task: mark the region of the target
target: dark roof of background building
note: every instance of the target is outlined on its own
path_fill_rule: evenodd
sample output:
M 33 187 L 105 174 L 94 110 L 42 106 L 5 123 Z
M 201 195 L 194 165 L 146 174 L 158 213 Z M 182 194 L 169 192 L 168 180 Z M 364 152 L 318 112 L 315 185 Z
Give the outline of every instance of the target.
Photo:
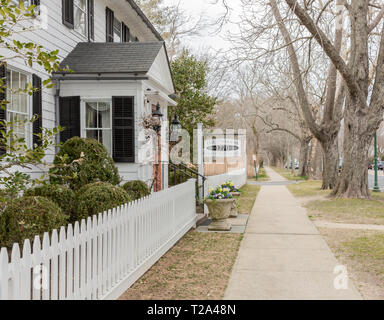
M 117 43 L 91 43 L 79 43 L 60 64 L 61 69 L 68 68 L 76 74 L 114 73 L 132 73 L 143 74 L 147 73 L 153 64 L 162 47 L 164 46 L 164 42 L 139 42 Z M 68 73 L 66 72 L 56 72 L 59 73 Z

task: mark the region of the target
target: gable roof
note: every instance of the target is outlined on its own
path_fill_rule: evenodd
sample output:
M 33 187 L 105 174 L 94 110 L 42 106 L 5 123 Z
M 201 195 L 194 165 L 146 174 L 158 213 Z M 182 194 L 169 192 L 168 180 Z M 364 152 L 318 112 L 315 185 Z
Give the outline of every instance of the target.
M 68 68 L 76 74 L 120 73 L 146 74 L 149 71 L 160 51 L 165 46 L 164 42 L 130 42 L 126 43 L 79 43 L 60 64 L 60 68 Z M 66 72 L 56 72 L 59 73 L 68 73 Z
M 136 3 L 132 0 L 126 0 L 130 5 L 137 13 L 152 32 L 156 37 L 159 41 L 164 41 L 162 37 L 147 17 Z

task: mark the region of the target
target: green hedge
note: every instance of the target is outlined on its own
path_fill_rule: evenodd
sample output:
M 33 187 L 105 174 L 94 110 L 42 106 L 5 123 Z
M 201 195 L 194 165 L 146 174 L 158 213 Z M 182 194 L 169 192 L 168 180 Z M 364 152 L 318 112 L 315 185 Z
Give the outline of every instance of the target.
M 86 219 L 93 216 L 103 212 L 117 207 L 127 203 L 131 202 L 132 200 L 128 193 L 122 188 L 113 185 L 108 183 L 101 182 L 97 182 L 83 187 L 77 193 L 76 202 L 77 200 L 76 213 L 76 220 Z
M 25 239 L 33 240 L 36 235 L 43 236 L 45 232 L 50 232 L 55 229 L 58 229 L 67 224 L 68 218 L 56 203 L 47 198 L 41 197 L 22 197 L 9 202 L 6 209 L 0 215 L 0 242 L 1 246 L 11 248 L 14 243 L 24 244 L 23 243 Z
M 143 198 L 150 195 L 151 193 L 150 189 L 149 188 L 145 182 L 137 180 L 138 181 L 131 181 L 126 183 L 123 187 L 124 190 L 127 191 L 133 201 L 136 200 Z
M 35 196 L 44 197 L 49 199 L 56 203 L 63 211 L 67 215 L 71 217 L 71 223 L 72 221 L 72 217 L 74 213 L 75 199 L 75 194 L 72 190 L 65 186 L 59 185 L 46 185 L 30 189 L 25 192 L 25 196 Z
M 83 139 L 78 137 L 74 137 L 66 142 L 61 148 L 54 161 L 54 167 L 50 171 L 52 182 L 63 184 L 68 184 L 70 188 L 76 191 L 80 189 L 84 186 L 96 182 L 107 182 L 113 185 L 118 185 L 121 180 L 114 162 L 103 145 L 94 139 Z M 64 167 L 62 164 L 64 158 Z M 70 179 L 67 177 L 73 177 Z

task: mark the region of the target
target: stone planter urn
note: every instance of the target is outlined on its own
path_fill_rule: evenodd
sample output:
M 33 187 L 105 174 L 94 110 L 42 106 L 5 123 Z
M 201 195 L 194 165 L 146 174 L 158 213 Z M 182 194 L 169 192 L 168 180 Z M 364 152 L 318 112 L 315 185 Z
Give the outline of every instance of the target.
M 232 206 L 231 209 L 230 218 L 237 218 L 239 214 L 236 201 L 234 201 Z M 239 192 L 231 192 L 231 195 L 235 198 L 236 198 L 240 197 L 241 193 Z
M 232 207 L 234 202 L 234 199 L 211 200 L 209 199 L 205 201 L 209 211 L 209 216 L 212 220 L 212 222 L 208 228 L 209 231 L 231 231 L 232 227 L 228 220 L 230 216 Z

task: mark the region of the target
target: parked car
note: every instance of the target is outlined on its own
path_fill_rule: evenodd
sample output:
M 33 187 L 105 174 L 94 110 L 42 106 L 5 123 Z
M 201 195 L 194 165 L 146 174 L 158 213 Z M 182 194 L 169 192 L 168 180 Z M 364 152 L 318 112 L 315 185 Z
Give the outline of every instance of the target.
M 378 164 L 378 170 L 384 171 L 384 161 L 379 161 Z
M 373 170 L 373 165 L 374 164 L 370 163 L 368 165 L 368 170 Z

